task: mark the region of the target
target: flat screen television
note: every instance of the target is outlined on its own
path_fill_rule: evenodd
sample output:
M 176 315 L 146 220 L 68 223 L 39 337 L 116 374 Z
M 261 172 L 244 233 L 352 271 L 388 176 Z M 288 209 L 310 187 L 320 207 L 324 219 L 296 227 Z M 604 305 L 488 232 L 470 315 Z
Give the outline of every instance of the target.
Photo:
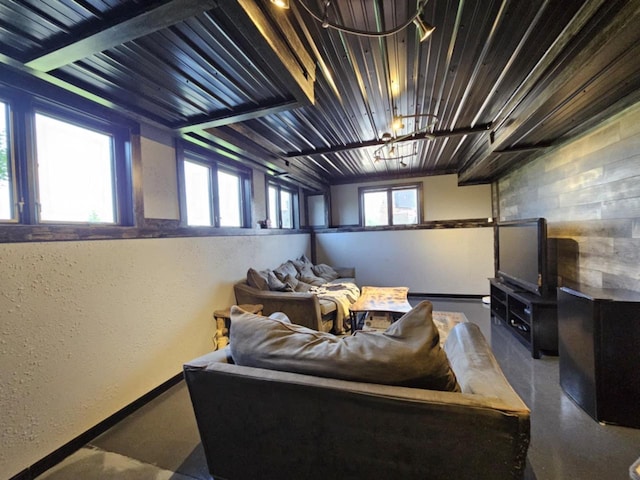
M 538 295 L 544 296 L 552 289 L 553 285 L 548 266 L 547 237 L 547 227 L 545 218 L 530 219 L 504 222 L 500 222 L 497 227 L 498 241 L 497 249 L 498 255 L 497 276 L 506 282 Z

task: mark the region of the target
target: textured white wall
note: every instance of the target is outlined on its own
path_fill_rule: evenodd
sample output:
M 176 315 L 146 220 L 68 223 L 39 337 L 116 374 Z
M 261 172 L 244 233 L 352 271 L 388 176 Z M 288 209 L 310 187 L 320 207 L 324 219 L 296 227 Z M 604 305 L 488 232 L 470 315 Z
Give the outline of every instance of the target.
M 9 478 L 61 446 L 181 371 L 183 363 L 210 350 L 213 330 L 212 311 L 234 303 L 232 284 L 245 276 L 248 267 L 274 268 L 287 259 L 310 253 L 309 234 L 280 236 L 259 236 L 0 244 L 1 285 L 0 294 L 0 411 L 2 415 L 0 434 L 0 478 Z
M 178 186 L 176 157 L 174 147 L 145 137 L 141 137 L 141 147 L 143 182 L 144 214 L 146 218 L 171 219 L 180 219 L 178 196 Z
M 317 262 L 338 266 L 355 266 L 357 283 L 361 286 L 408 286 L 411 293 L 486 295 L 489 289 L 488 278 L 493 276 L 493 228 L 458 228 L 393 231 L 374 231 L 331 233 L 320 233 L 316 234 Z

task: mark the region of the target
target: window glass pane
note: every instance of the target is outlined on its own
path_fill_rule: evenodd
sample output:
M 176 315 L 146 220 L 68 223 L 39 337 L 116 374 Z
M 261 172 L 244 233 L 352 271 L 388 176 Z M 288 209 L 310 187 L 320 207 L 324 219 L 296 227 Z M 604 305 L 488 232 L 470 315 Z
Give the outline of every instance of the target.
M 0 101 L 0 220 L 10 220 L 13 216 L 13 211 L 12 206 L 14 202 L 12 200 L 12 184 L 9 159 L 8 131 L 7 120 L 7 105 Z
M 375 226 L 388 225 L 388 210 L 387 191 L 378 191 L 376 192 L 365 192 L 363 195 L 364 217 L 364 226 Z
M 240 184 L 240 178 L 236 175 L 228 173 L 222 171 L 218 171 L 218 185 L 219 199 L 220 221 L 220 226 L 237 227 L 241 227 L 241 207 Z
M 292 193 L 281 189 L 280 200 L 280 205 L 282 220 L 282 228 L 293 228 L 293 218 L 292 197 L 293 197 Z
M 278 193 L 277 187 L 269 186 L 268 191 L 268 196 L 269 218 L 271 227 L 277 228 L 279 227 L 278 222 L 278 203 L 277 199 Z
M 37 171 L 40 208 L 40 219 L 44 221 L 57 221 L 111 223 L 115 222 L 113 180 L 112 140 L 110 136 L 42 115 L 37 113 L 35 117 L 36 127 Z
M 191 226 L 212 226 L 211 204 L 211 180 L 209 167 L 189 161 L 184 161 L 185 179 L 185 187 L 187 210 L 187 223 Z
M 392 195 L 393 208 L 392 219 L 393 225 L 410 224 L 418 224 L 418 214 L 417 189 L 409 189 L 393 190 Z

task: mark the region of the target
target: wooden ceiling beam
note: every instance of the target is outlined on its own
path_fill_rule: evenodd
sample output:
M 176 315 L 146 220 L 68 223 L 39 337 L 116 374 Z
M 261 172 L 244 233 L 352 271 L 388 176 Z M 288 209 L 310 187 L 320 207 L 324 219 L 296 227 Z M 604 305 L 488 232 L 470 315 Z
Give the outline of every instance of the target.
M 47 53 L 32 59 L 25 64 L 26 67 L 43 72 L 48 72 L 103 51 L 170 26 L 218 6 L 220 0 L 173 0 L 132 17 L 110 25 L 103 25 L 101 29 L 76 40 L 71 43 L 58 47 Z

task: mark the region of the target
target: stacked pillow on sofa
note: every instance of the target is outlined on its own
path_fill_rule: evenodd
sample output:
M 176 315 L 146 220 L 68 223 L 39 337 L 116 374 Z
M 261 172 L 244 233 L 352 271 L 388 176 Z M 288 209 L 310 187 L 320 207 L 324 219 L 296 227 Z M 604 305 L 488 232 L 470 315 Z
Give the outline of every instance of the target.
M 250 268 L 247 273 L 247 283 L 251 286 L 260 290 L 265 290 L 295 292 L 307 292 L 313 286 L 320 286 L 330 282 L 338 278 L 338 274 L 331 266 L 324 264 L 315 265 L 303 254 L 299 259 L 287 261 L 274 270 L 269 269 L 260 271 Z

